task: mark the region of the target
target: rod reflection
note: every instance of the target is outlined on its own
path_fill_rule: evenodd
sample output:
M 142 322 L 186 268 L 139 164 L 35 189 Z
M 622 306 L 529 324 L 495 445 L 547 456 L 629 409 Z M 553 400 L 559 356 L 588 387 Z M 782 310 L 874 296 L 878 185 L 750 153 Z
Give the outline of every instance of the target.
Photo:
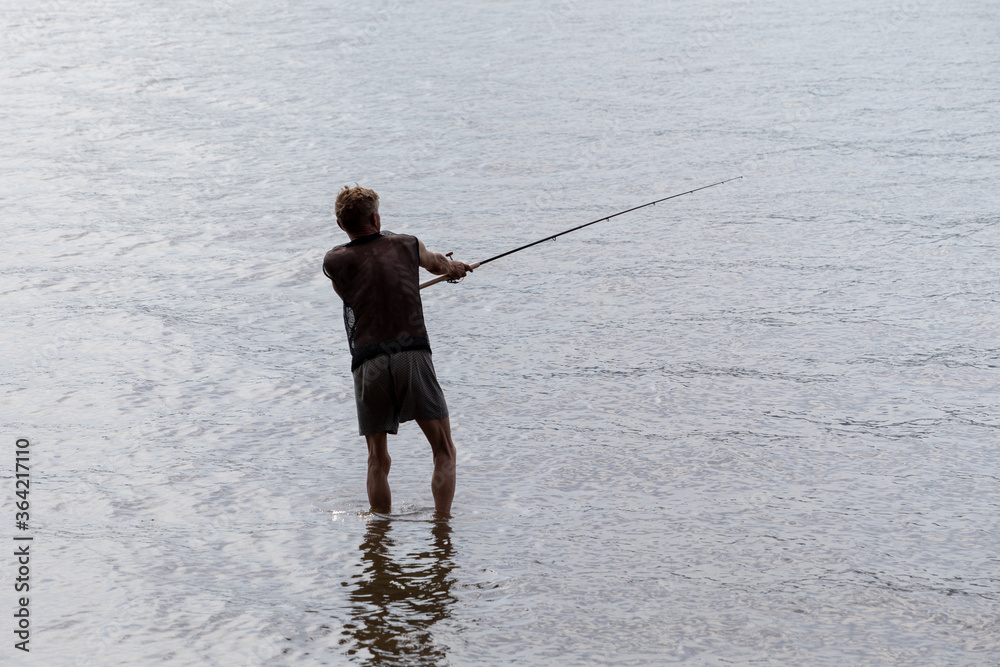
M 345 625 L 345 633 L 353 637 L 353 645 L 346 653 L 354 656 L 366 648 L 368 653 L 362 665 L 415 664 L 437 664 L 445 661 L 447 646 L 435 644 L 431 629 L 434 624 L 450 615 L 455 598 L 450 591 L 455 579 L 450 575 L 454 567 L 450 524 L 445 520 L 434 520 L 431 525 L 431 544 L 429 550 L 409 553 L 398 560 L 392 555 L 396 545 L 391 535 L 392 521 L 390 517 L 375 516 L 370 520 L 361 548 L 364 571 L 348 585 L 355 587 L 349 594 L 352 623 Z

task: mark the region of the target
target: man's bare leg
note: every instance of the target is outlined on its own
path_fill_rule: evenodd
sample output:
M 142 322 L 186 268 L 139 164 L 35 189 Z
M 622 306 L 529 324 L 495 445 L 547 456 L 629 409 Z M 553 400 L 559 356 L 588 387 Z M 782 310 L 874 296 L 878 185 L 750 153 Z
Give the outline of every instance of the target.
M 365 436 L 368 448 L 367 490 L 372 511 L 387 513 L 391 511 L 391 493 L 387 477 L 389 473 L 391 462 L 387 446 L 387 433 L 383 432 Z
M 437 513 L 444 516 L 450 515 L 456 482 L 456 450 L 451 435 L 449 418 L 426 420 L 416 420 L 432 447 L 434 465 L 434 470 L 431 487 Z

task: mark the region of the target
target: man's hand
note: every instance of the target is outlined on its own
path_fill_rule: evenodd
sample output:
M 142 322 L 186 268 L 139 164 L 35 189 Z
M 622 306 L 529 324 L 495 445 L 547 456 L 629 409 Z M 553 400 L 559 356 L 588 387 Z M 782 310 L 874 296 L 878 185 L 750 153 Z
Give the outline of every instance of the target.
M 450 266 L 447 272 L 449 279 L 455 280 L 464 278 L 467 273 L 471 273 L 474 269 L 469 264 L 459 261 L 450 259 L 453 253 L 449 252 L 446 256 Z
M 452 252 L 445 255 L 438 253 L 433 253 L 427 250 L 422 241 L 418 240 L 419 246 L 419 260 L 420 266 L 432 273 L 438 275 L 446 275 L 451 279 L 456 280 L 465 277 L 466 274 L 472 272 L 473 268 L 469 264 L 459 261 L 450 259 Z

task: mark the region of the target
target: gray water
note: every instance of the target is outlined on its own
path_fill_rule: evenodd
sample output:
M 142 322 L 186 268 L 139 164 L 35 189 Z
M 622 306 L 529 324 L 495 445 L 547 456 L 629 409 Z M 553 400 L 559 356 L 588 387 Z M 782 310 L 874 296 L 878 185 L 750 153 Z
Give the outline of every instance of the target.
M 630 2 L 192 2 L 6 1 L 2 12 L 0 205 L 2 209 L 2 431 L 11 471 L 15 438 L 32 441 L 32 652 L 12 649 L 14 559 L 4 557 L 0 661 L 44 665 L 538 664 L 1000 665 L 1000 418 L 1000 263 L 1000 9 L 995 2 Z M 345 240 L 331 217 L 336 189 L 356 181 L 381 193 L 383 226 L 471 262 L 614 211 L 740 174 L 740 180 L 630 214 L 490 264 L 460 283 L 425 290 L 424 306 L 459 451 L 459 485 L 451 521 L 433 521 L 429 448 L 413 423 L 392 438 L 394 513 L 369 515 L 340 304 L 319 270 L 324 251 Z M 12 516 L 12 481 L 3 504 Z

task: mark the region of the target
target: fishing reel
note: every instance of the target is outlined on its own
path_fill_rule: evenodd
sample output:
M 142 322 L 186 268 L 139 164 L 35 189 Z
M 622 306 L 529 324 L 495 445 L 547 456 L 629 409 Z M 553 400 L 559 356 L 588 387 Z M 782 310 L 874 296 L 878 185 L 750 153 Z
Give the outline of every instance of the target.
M 459 283 L 464 280 L 464 277 L 455 279 L 449 278 L 445 281 L 449 283 L 455 284 Z M 452 258 L 453 252 L 449 252 L 444 255 L 450 259 Z

